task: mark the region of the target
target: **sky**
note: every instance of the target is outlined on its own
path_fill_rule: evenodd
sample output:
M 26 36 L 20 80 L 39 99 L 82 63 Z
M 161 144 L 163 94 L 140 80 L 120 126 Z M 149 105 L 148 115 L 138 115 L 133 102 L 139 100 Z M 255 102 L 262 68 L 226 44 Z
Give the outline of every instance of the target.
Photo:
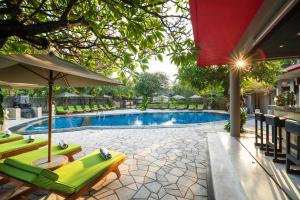
M 167 56 L 164 56 L 163 62 L 161 62 L 158 60 L 157 60 L 154 58 L 149 61 L 149 69 L 146 71 L 151 73 L 158 72 L 162 72 L 166 74 L 172 83 L 173 81 L 174 83 L 175 79 L 176 79 L 175 74 L 177 74 L 177 66 L 171 63 L 171 62 Z

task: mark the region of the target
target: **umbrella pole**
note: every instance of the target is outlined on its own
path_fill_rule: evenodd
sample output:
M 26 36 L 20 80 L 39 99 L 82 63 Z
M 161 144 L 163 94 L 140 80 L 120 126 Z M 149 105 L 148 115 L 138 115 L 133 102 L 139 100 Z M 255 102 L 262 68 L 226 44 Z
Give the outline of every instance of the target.
M 51 141 L 52 125 L 52 109 L 53 93 L 53 71 L 50 71 L 48 85 L 49 89 L 48 100 L 48 162 L 51 162 L 52 151 L 51 150 Z

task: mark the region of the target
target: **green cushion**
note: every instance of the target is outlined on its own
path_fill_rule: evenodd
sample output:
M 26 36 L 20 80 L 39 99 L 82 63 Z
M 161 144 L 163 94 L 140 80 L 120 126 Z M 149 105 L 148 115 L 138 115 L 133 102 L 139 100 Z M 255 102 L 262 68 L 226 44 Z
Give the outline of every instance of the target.
M 204 105 L 202 104 L 200 104 L 196 107 L 199 109 L 204 109 Z
M 11 157 L 11 159 L 17 160 L 22 162 L 24 163 L 31 164 L 36 160 L 42 158 L 47 157 L 48 153 L 48 147 L 45 147 L 29 152 L 15 156 Z M 53 145 L 51 149 L 52 153 L 52 155 L 64 155 L 68 154 L 72 152 L 81 150 L 81 146 L 80 145 L 72 144 L 68 144 L 68 148 L 64 149 L 62 149 L 58 146 L 60 145 Z
M 12 134 L 8 137 L 4 137 L 4 134 L 0 134 L 0 143 L 6 143 L 10 141 L 20 140 L 23 139 L 23 136 L 19 134 L 14 134 L 14 133 Z M 3 145 L 5 144 L 1 144 L 1 146 Z
M 96 178 L 103 173 L 110 167 L 114 164 L 122 159 L 125 159 L 125 154 L 117 152 L 110 151 L 112 158 L 108 160 L 103 160 L 100 154 L 99 150 L 98 150 L 80 159 L 75 161 L 55 170 L 54 172 L 59 175 L 59 179 L 51 186 L 51 190 L 55 190 L 68 193 L 73 193 L 79 191 L 82 187 Z
M 65 112 L 64 108 L 62 107 L 64 106 L 56 106 L 56 110 L 60 112 Z
M 189 104 L 189 109 L 195 109 L 196 107 L 196 106 L 191 104 L 190 106 Z
M 0 163 L 0 172 L 1 172 L 7 175 L 21 180 L 26 182 L 30 183 L 35 179 L 37 178 L 37 175 L 29 172 L 27 172 L 18 168 L 13 167 L 4 163 Z
M 28 172 L 38 175 L 44 176 L 45 177 L 51 180 L 55 181 L 58 179 L 58 175 L 51 171 L 43 168 L 27 164 L 21 161 L 14 159 L 8 158 L 6 159 L 5 159 L 4 163 L 15 168 Z
M 2 144 L 0 146 L 0 157 L 1 159 L 1 154 L 12 152 L 18 150 L 29 147 L 32 147 L 38 145 L 47 144 L 47 139 L 37 138 L 32 142 L 30 143 L 29 144 L 28 140 L 20 140 L 8 143 Z
M 67 106 L 67 110 L 73 112 L 75 112 L 76 111 L 74 107 L 75 106 Z
M 175 109 L 176 107 L 176 105 L 172 104 L 170 104 L 169 107 L 171 109 Z
M 76 105 L 75 107 L 78 112 L 82 112 L 83 110 L 81 106 L 80 105 Z
M 90 111 L 91 110 L 89 106 L 90 105 L 85 105 L 84 108 L 85 110 Z

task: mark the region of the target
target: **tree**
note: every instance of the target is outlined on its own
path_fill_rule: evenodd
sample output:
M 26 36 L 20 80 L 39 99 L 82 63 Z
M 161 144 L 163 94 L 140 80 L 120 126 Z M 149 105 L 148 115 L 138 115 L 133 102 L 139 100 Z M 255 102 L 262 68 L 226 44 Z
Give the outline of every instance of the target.
M 23 0 L 1 0 L 0 9 L 0 53 L 33 53 L 54 51 L 61 57 L 86 66 L 95 71 L 105 73 L 105 75 L 116 72 L 122 80 L 127 76 L 137 76 L 135 68 L 147 69 L 148 61 L 152 56 L 156 56 L 159 61 L 163 59 L 163 53 L 167 51 L 173 56 L 186 55 L 194 42 L 190 39 L 191 31 L 188 25 L 190 23 L 188 1 L 184 0 L 95 0 L 88 1 L 76 0 L 31 0 L 27 1 Z
M 221 88 L 222 93 L 223 92 L 224 96 L 228 96 L 229 82 L 229 69 L 227 65 L 222 66 L 206 67 L 199 67 L 190 60 L 190 64 L 180 67 L 178 74 L 178 79 L 186 84 L 188 84 L 195 89 L 203 92 L 207 92 L 207 89 L 217 91 Z M 259 62 L 254 62 L 252 65 L 241 71 L 241 78 L 242 84 L 245 88 L 244 89 L 248 90 L 252 84 L 258 84 L 264 87 L 274 86 L 276 83 L 276 78 L 282 74 L 282 69 L 290 65 L 295 63 L 296 60 L 290 59 L 288 60 L 278 60 Z
M 199 67 L 197 66 L 193 63 L 183 66 L 180 67 L 178 73 L 177 78 L 184 84 L 190 85 L 193 88 L 199 91 L 207 91 L 208 88 L 219 88 L 220 86 L 223 88 L 222 91 L 224 95 L 224 96 L 228 96 L 229 81 L 228 77 L 229 73 L 228 67 L 227 66 L 205 67 Z
M 190 87 L 182 83 L 178 83 L 172 87 L 172 94 L 175 95 L 180 95 L 185 97 L 188 98 L 196 93 L 195 90 L 194 90 Z
M 141 96 L 151 97 L 156 93 L 160 93 L 168 84 L 168 79 L 166 75 L 162 73 L 144 73 L 140 75 L 140 77 L 137 82 L 135 88 L 137 95 L 143 95 Z

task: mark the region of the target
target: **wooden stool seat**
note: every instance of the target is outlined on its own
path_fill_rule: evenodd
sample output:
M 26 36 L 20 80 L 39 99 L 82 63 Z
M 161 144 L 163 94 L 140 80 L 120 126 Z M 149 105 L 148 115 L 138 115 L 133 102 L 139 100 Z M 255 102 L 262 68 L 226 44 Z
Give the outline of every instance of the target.
M 285 121 L 286 135 L 286 150 L 287 148 L 286 157 L 286 169 L 287 173 L 300 174 L 300 170 L 291 169 L 291 165 L 293 164 L 299 166 L 300 166 L 300 122 L 295 121 L 291 120 L 287 120 Z M 297 140 L 296 143 L 297 144 L 291 143 L 291 135 L 295 135 Z M 294 153 L 295 151 L 296 155 Z
M 262 113 L 255 113 L 255 146 L 259 146 L 260 148 L 260 149 L 264 150 L 266 148 L 266 144 L 264 143 L 263 128 L 263 123 L 265 120 L 264 114 Z M 258 120 L 260 123 L 260 135 L 258 132 Z M 260 139 L 260 142 L 258 142 L 258 139 Z
M 266 129 L 266 150 L 265 155 L 270 156 L 274 156 L 273 161 L 276 162 L 284 163 L 285 161 L 285 159 L 279 159 L 281 158 L 285 158 L 285 154 L 282 153 L 282 139 L 283 141 L 282 134 L 282 129 L 285 125 L 285 120 L 284 118 L 280 118 L 276 116 L 272 115 L 265 115 Z M 272 128 L 272 138 L 270 141 L 270 135 L 269 126 L 273 127 Z M 278 130 L 279 128 L 279 132 L 278 134 Z

